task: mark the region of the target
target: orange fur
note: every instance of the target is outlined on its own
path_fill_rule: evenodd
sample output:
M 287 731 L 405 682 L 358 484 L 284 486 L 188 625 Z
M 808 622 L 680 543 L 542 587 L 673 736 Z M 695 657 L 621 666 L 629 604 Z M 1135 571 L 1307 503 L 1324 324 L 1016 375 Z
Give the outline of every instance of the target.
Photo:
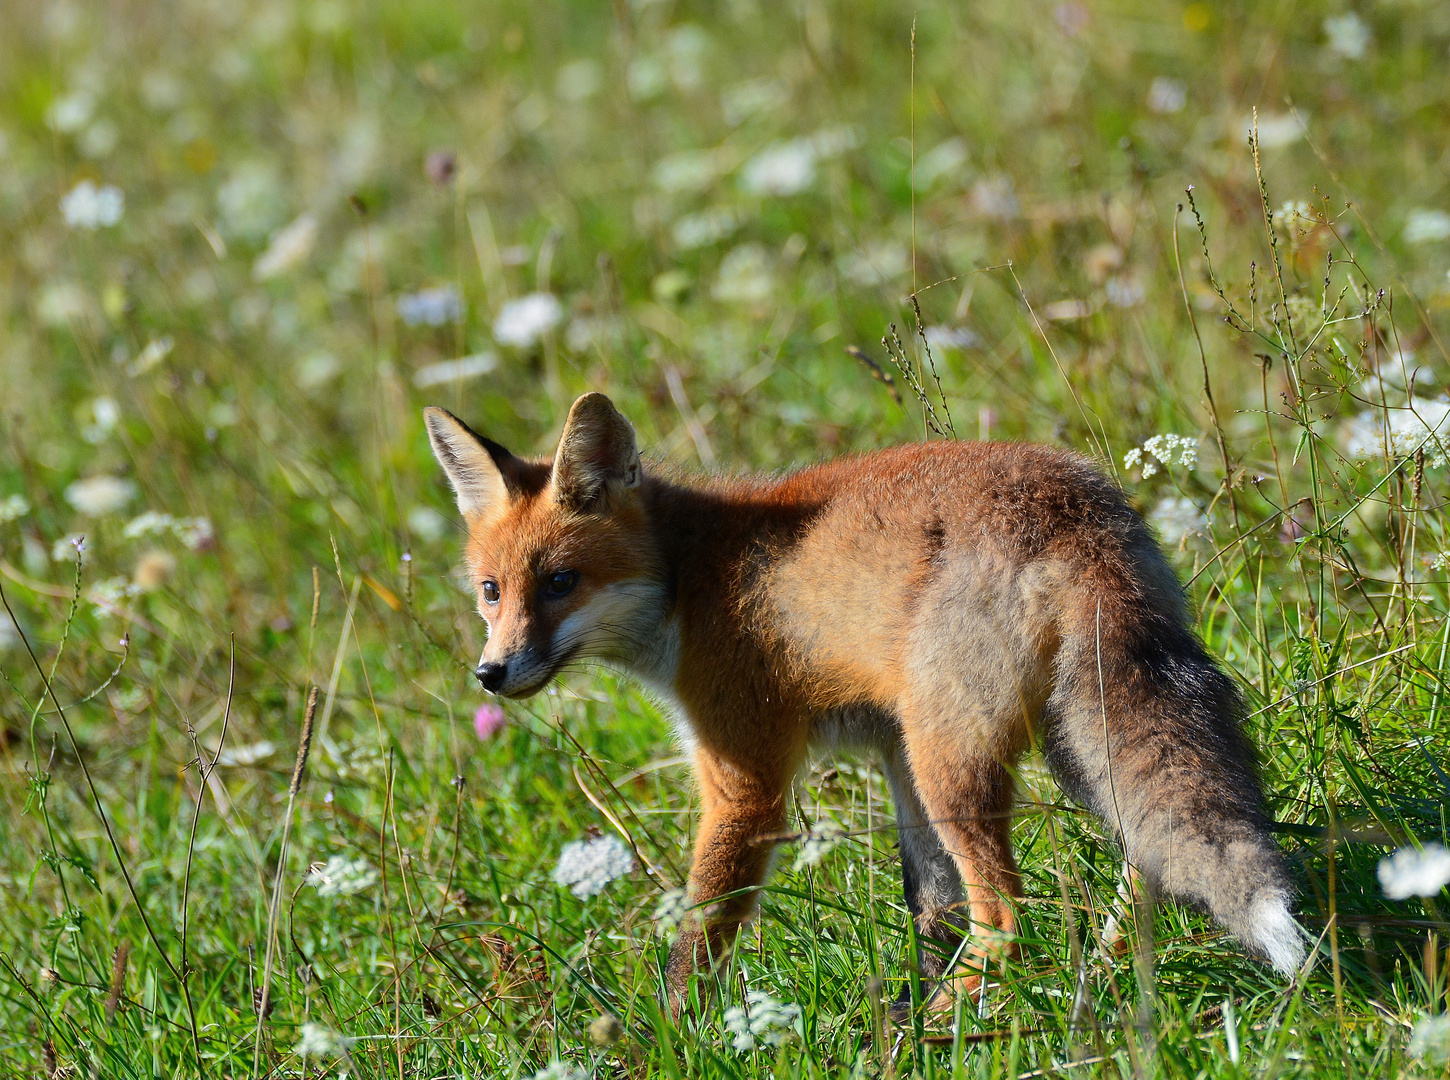
M 940 442 L 905 446 L 809 468 L 783 478 L 675 480 L 641 469 L 631 427 L 602 394 L 576 401 L 552 461 L 520 461 L 441 410 L 428 409 L 428 431 L 470 526 L 467 558 L 490 631 L 478 674 L 486 686 L 513 697 L 534 693 L 571 659 L 596 659 L 634 673 L 665 702 L 694 758 L 703 809 L 690 884 L 706 916 L 680 934 L 668 968 L 676 1006 L 693 971 L 723 956 L 769 866 L 770 836 L 784 827 L 786 793 L 811 744 L 851 742 L 880 752 L 897 800 L 908 902 L 934 952 L 923 967 L 944 979 L 937 1003 L 949 1001 L 953 973 L 943 969 L 962 933 L 974 935 L 970 966 L 979 970 L 1011 944 L 1020 879 L 1009 842 L 1014 763 L 1038 739 L 1063 784 L 1109 822 L 1136 867 L 1178 895 L 1207 905 L 1243 939 L 1284 967 L 1296 959 L 1287 881 L 1266 825 L 1250 752 L 1237 727 L 1236 696 L 1188 630 L 1180 586 L 1137 515 L 1084 458 L 1039 446 Z M 975 990 L 980 976 L 969 973 L 955 987 Z

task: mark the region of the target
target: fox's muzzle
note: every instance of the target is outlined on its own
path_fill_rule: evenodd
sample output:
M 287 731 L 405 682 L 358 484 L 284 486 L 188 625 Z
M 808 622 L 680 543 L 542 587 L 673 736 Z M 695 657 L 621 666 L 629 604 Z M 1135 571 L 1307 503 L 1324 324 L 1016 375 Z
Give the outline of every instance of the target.
M 538 691 L 553 674 L 546 652 L 530 645 L 496 660 L 481 658 L 473 673 L 485 691 L 507 697 L 526 697 Z

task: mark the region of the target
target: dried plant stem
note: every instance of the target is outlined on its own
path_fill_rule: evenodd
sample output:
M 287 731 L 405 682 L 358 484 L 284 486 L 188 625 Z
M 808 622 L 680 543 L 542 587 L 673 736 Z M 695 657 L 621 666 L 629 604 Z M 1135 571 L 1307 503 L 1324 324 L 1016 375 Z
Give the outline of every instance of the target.
M 269 908 L 263 977 L 261 991 L 257 1004 L 257 1026 L 255 1031 L 252 1076 L 256 1077 L 260 1056 L 261 1033 L 269 1007 L 270 981 L 274 956 L 276 924 L 285 869 L 287 851 L 293 819 L 293 812 L 305 769 L 313 735 L 313 722 L 317 703 L 318 689 L 315 684 L 310 688 L 299 741 L 297 756 L 289 785 L 282 838 Z

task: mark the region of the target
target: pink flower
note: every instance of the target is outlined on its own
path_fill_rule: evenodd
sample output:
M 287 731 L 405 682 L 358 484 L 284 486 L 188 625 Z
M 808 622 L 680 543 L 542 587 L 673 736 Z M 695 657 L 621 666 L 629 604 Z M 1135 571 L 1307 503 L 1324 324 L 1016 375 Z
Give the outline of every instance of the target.
M 474 728 L 479 740 L 487 740 L 499 732 L 506 723 L 506 715 L 504 710 L 499 704 L 487 703 L 480 706 L 477 710 L 474 717 Z

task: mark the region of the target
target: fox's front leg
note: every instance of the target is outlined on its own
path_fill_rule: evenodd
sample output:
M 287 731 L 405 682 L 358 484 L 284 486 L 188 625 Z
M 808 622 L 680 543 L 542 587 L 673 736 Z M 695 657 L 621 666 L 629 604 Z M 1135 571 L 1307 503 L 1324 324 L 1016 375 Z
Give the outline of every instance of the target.
M 702 817 L 696 842 L 689 891 L 695 914 L 682 929 L 672 947 L 666 971 L 670 1006 L 677 1016 L 687 999 L 690 979 L 697 970 L 709 971 L 726 956 L 741 922 L 751 914 L 755 901 L 755 888 L 764 881 L 774 846 L 773 837 L 784 825 L 785 783 L 744 770 L 718 756 L 702 750 L 697 752 L 696 769 L 702 800 Z

